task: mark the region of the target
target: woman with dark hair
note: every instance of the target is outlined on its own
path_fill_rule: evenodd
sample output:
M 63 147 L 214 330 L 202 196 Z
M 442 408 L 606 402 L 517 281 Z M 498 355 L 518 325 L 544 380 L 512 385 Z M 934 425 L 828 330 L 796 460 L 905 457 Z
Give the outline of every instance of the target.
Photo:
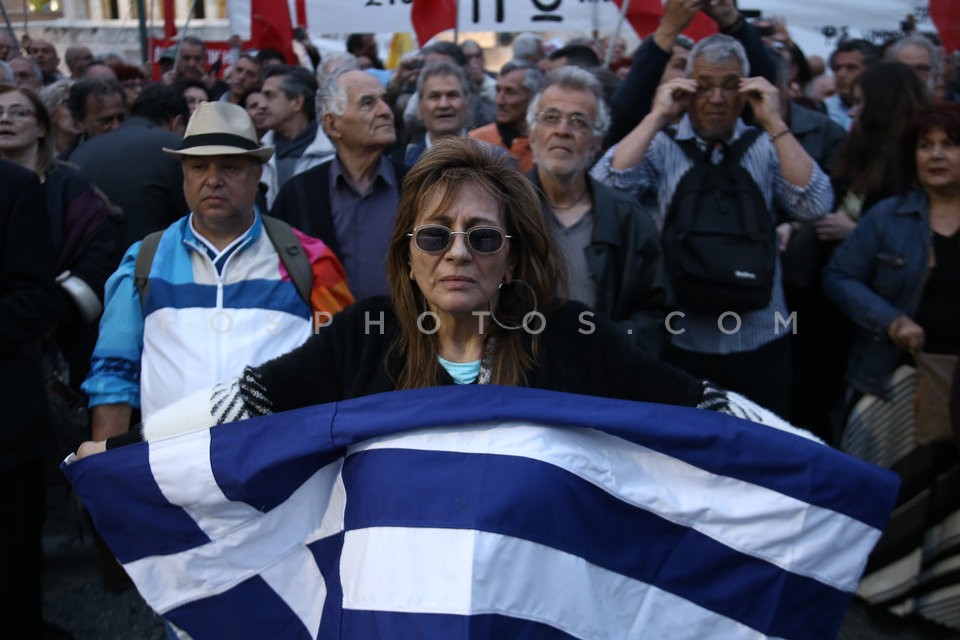
M 957 562 L 960 551 L 954 542 L 960 534 L 960 456 L 946 415 L 947 391 L 931 404 L 922 381 L 915 391 L 914 378 L 929 363 L 936 363 L 941 372 L 952 374 L 951 358 L 960 353 L 960 104 L 946 103 L 920 111 L 904 138 L 903 176 L 915 176 L 917 185 L 904 194 L 882 200 L 867 212 L 850 237 L 839 247 L 824 273 L 824 289 L 829 298 L 859 327 L 849 358 L 845 379 L 850 386 L 847 405 L 851 408 L 840 446 L 847 452 L 900 473 L 903 487 L 888 535 L 878 544 L 861 592 L 875 603 L 915 613 L 960 629 Z M 925 420 L 930 409 L 941 414 L 940 420 Z
M 909 66 L 896 62 L 882 62 L 869 67 L 861 73 L 854 87 L 854 95 L 859 102 L 849 111 L 854 123 L 848 137 L 839 149 L 832 173 L 839 208 L 817 221 L 814 226 L 819 238 L 824 241 L 838 242 L 844 240 L 853 230 L 862 213 L 884 198 L 901 193 L 911 186 L 913 177 L 904 165 L 902 150 L 906 141 L 907 129 L 919 111 L 930 104 L 928 93 Z
M 103 290 L 105 282 L 114 268 L 115 226 L 105 199 L 96 192 L 87 178 L 72 166 L 57 161 L 54 146 L 54 124 L 40 97 L 30 89 L 0 84 L 0 157 L 37 173 L 43 185 L 53 239 L 59 285 L 57 344 L 62 351 L 71 372 L 71 385 L 78 391 L 89 367 L 89 359 L 97 334 L 96 322 L 102 310 Z

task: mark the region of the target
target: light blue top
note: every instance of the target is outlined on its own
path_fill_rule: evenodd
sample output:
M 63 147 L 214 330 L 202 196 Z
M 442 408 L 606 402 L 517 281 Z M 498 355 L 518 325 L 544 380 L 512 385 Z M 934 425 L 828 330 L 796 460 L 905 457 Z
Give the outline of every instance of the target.
M 453 362 L 438 356 L 438 361 L 451 376 L 456 384 L 472 384 L 478 377 L 480 370 L 481 361 L 477 360 L 463 363 Z

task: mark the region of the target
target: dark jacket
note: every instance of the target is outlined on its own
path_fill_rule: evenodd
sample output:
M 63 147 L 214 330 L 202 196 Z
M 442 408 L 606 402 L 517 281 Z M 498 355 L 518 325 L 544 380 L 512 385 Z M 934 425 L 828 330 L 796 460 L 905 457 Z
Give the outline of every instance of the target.
M 39 459 L 51 450 L 52 441 L 47 424 L 39 340 L 52 327 L 55 319 L 54 255 L 40 182 L 35 174 L 4 160 L 0 160 L 0 399 L 3 405 L 3 417 L 0 421 L 0 469 L 9 469 L 20 463 Z
M 880 202 L 865 215 L 854 231 L 838 248 L 824 271 L 823 282 L 825 294 L 846 315 L 860 327 L 850 352 L 846 375 L 848 383 L 862 392 L 881 394 L 886 379 L 896 365 L 902 351 L 888 337 L 887 330 L 892 321 L 900 315 L 913 316 L 918 308 L 929 271 L 928 260 L 931 249 L 928 199 L 924 191 L 918 189 Z
M 636 345 L 649 355 L 658 356 L 666 340 L 664 319 L 668 302 L 668 284 L 658 232 L 649 213 L 629 194 L 615 190 L 587 176 L 593 199 L 594 230 L 590 245 L 586 248 L 586 257 L 597 292 L 596 310 L 619 325 L 632 336 Z M 538 191 L 543 192 L 536 168 L 526 174 Z M 546 207 L 545 201 L 541 198 L 541 206 Z
M 117 221 L 112 215 L 106 202 L 93 188 L 90 182 L 78 169 L 60 163 L 47 177 L 43 185 L 55 255 L 55 272 L 59 277 L 68 274 L 83 281 L 90 290 L 72 295 L 65 286 L 57 287 L 57 324 L 56 339 L 69 365 L 71 384 L 78 390 L 89 369 L 89 361 L 98 334 L 97 318 L 84 318 L 78 301 L 73 295 L 95 296 L 97 305 L 102 309 L 105 283 L 115 268 Z
M 179 148 L 182 140 L 178 135 L 159 127 L 142 117 L 130 117 L 116 130 L 95 137 L 81 144 L 70 157 L 70 162 L 76 164 L 92 183 L 104 192 L 111 202 L 123 209 L 124 217 L 118 229 L 117 251 L 115 255 L 115 267 L 119 262 L 128 247 L 150 233 L 166 228 L 189 212 L 183 191 L 183 176 L 180 162 L 164 154 L 162 148 Z
M 546 325 L 540 334 L 536 364 L 529 374 L 525 387 L 685 406 L 697 406 L 703 398 L 703 385 L 701 381 L 639 351 L 623 329 L 597 316 L 591 317 L 589 309 L 578 302 L 563 301 L 550 309 L 542 309 Z M 395 383 L 404 366 L 404 358 L 388 350 L 399 334 L 399 324 L 389 298 L 374 297 L 357 302 L 335 316 L 332 322 L 294 351 L 248 371 L 247 379 L 256 378 L 262 383 L 262 393 L 273 412 L 353 398 L 397 389 Z M 453 384 L 452 378 L 441 368 L 438 385 Z
M 831 171 L 837 149 L 847 135 L 842 127 L 825 115 L 789 101 L 788 106 L 788 121 L 791 132 L 804 149 L 811 157 L 829 175 Z
M 340 254 L 340 246 L 337 238 L 332 214 L 330 196 L 330 161 L 320 164 L 290 178 L 279 191 L 269 214 L 286 222 L 307 235 L 321 239 L 336 255 Z M 402 182 L 406 171 L 401 164 L 391 159 L 398 185 Z

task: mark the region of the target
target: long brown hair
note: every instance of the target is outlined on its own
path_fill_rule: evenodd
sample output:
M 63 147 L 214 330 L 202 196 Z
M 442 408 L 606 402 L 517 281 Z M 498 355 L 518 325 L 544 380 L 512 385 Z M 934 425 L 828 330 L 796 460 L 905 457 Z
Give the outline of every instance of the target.
M 874 201 L 899 193 L 912 185 L 912 177 L 901 159 L 910 124 L 919 112 L 931 103 L 926 90 L 911 68 L 899 62 L 882 62 L 869 67 L 861 73 L 856 82 L 862 93 L 863 109 L 854 127 L 838 150 L 833 176 L 843 181 L 853 193 Z
M 405 360 L 405 366 L 396 383 L 399 389 L 435 386 L 439 372 L 437 336 L 420 331 L 417 321 L 422 311 L 423 294 L 410 276 L 410 239 L 407 235 L 414 227 L 425 203 L 437 199 L 441 209 L 449 205 L 464 184 L 474 184 L 495 199 L 499 204 L 510 239 L 509 247 L 514 279 L 529 285 L 536 294 L 537 309 L 542 312 L 550 308 L 563 279 L 563 265 L 541 210 L 539 200 L 530 182 L 513 167 L 506 156 L 487 144 L 462 137 L 445 137 L 434 143 L 407 174 L 403 182 L 401 196 L 387 260 L 387 274 L 394 306 L 401 328 L 401 335 L 389 352 Z M 506 385 L 523 384 L 536 359 L 537 339 L 533 334 L 528 347 L 525 340 L 526 330 L 507 331 L 487 319 L 484 326 L 495 339 L 491 382 Z M 505 323 L 520 324 L 525 314 L 532 310 L 532 302 L 519 286 L 494 302 L 497 317 Z M 539 325 L 534 320 L 531 326 L 535 330 Z
M 0 84 L 0 95 L 14 92 L 18 92 L 25 96 L 30 103 L 42 133 L 38 141 L 38 146 L 36 166 L 32 168 L 39 176 L 45 176 L 56 167 L 56 155 L 53 138 L 53 125 L 51 117 L 43 101 L 37 93 L 28 88 L 5 84 Z

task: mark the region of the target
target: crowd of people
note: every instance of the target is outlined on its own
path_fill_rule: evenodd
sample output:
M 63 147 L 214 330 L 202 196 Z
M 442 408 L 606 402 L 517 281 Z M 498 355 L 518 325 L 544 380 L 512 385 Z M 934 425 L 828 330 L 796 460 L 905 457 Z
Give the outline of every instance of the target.
M 183 429 L 394 389 L 491 382 L 715 409 L 787 429 L 792 423 L 826 443 L 900 472 L 905 484 L 891 527 L 870 562 L 861 595 L 877 606 L 943 626 L 944 634 L 960 629 L 955 599 L 960 476 L 960 456 L 950 428 L 918 440 L 912 428 L 871 419 L 864 402 L 892 402 L 893 375 L 925 353 L 941 357 L 952 375 L 960 348 L 960 91 L 954 60 L 932 34 L 908 33 L 886 43 L 841 39 L 827 60 L 803 54 L 783 20 L 746 19 L 731 1 L 667 0 L 661 25 L 631 53 L 620 38 L 572 39 L 554 48 L 537 33 L 516 35 L 508 63 L 490 71 L 477 41 L 438 41 L 403 56 L 395 70 L 384 69 L 373 34 L 352 34 L 342 53 L 286 59 L 276 50 L 243 51 L 220 73 L 208 67 L 204 41 L 185 36 L 158 81 L 118 56 L 96 57 L 82 44 L 59 51 L 48 41 L 32 38 L 21 52 L 11 34 L 0 32 L 0 343 L 9 413 L 0 432 L 0 493 L 13 517 L 0 538 L 13 553 L 0 566 L 0 608 L 39 639 L 44 477 L 56 431 L 47 396 L 51 367 L 67 373 L 71 393 L 90 410 L 87 453 Z M 719 33 L 695 42 L 682 34 L 700 11 L 714 21 Z M 386 332 L 366 333 L 368 315 L 386 318 Z M 872 438 L 893 443 L 881 452 L 850 443 Z M 942 412 L 957 430 L 957 379 L 953 376 L 952 413 Z M 545 322 L 543 333 L 528 330 L 533 315 Z M 593 332 L 577 331 L 587 312 Z

